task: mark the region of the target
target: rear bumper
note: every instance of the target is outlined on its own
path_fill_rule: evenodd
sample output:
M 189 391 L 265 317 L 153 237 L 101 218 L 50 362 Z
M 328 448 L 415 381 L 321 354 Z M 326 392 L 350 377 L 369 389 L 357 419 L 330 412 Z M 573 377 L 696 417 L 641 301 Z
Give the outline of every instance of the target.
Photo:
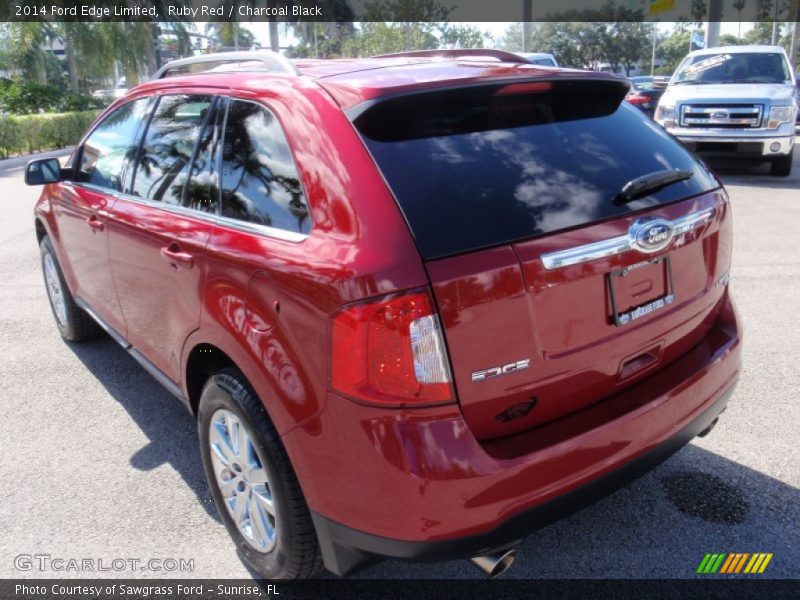
M 562 420 L 494 442 L 478 442 L 453 406 L 396 413 L 356 405 L 349 401 L 329 394 L 328 405 L 316 422 L 284 437 L 310 507 L 327 569 L 342 576 L 382 557 L 431 560 L 473 556 L 516 544 L 525 534 L 594 501 L 657 465 L 710 425 L 725 408 L 740 373 L 739 321 L 726 293 L 719 315 L 708 336 L 687 355 L 640 383 L 615 396 Z M 298 456 L 292 448 L 305 448 Z

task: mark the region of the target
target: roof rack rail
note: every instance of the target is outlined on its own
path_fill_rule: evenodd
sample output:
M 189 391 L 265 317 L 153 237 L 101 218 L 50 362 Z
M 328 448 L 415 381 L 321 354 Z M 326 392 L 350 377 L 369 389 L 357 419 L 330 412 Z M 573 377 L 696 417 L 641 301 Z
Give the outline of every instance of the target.
M 152 80 L 178 75 L 200 72 L 210 70 L 217 66 L 234 63 L 259 62 L 265 66 L 266 70 L 298 75 L 298 72 L 290 60 L 280 53 L 266 50 L 240 51 L 205 54 L 171 61 L 159 69 L 153 76 Z M 210 63 L 209 69 L 193 69 L 193 65 L 202 65 Z
M 528 61 L 521 57 L 510 52 L 494 49 L 472 48 L 465 49 L 444 49 L 422 50 L 376 55 L 371 58 L 392 58 L 407 57 L 434 58 L 438 57 L 447 58 L 495 58 L 501 61 L 528 64 Z

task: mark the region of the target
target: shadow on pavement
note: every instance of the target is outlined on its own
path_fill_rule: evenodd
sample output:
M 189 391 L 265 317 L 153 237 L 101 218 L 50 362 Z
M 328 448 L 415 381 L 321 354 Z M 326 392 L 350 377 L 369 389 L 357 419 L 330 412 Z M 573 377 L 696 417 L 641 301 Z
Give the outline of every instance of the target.
M 528 535 L 518 550 L 517 560 L 503 578 L 697 578 L 696 569 L 707 552 L 773 552 L 775 557 L 762 578 L 796 578 L 800 553 L 796 540 L 800 534 L 800 490 L 790 485 L 694 445 L 690 444 L 653 471 L 590 507 Z M 357 575 L 361 578 L 480 578 L 482 574 L 465 561 L 431 564 L 414 564 L 387 560 Z
M 104 336 L 96 341 L 80 344 L 66 344 L 93 374 L 109 393 L 128 413 L 148 439 L 149 443 L 130 458 L 131 467 L 144 471 L 150 471 L 166 463 L 172 466 L 196 495 L 199 502 L 216 521 L 221 520 L 209 493 L 198 446 L 196 422 L 183 405 L 141 368 L 129 354 L 110 338 Z
M 516 563 L 503 577 L 520 578 L 692 578 L 706 552 L 773 552 L 775 557 L 763 577 L 797 577 L 796 565 L 800 563 L 800 493 L 799 489 L 691 443 L 650 473 L 594 505 L 527 536 L 520 547 Z M 210 499 L 199 455 L 195 420 L 114 341 L 106 338 L 89 344 L 73 345 L 69 347 L 131 416 L 151 442 L 129 459 L 134 468 L 148 471 L 168 462 L 179 474 L 210 515 L 220 520 Z M 480 573 L 465 560 L 431 564 L 385 561 L 355 576 L 366 578 L 481 578 Z M 708 437 L 726 434 L 724 422 Z

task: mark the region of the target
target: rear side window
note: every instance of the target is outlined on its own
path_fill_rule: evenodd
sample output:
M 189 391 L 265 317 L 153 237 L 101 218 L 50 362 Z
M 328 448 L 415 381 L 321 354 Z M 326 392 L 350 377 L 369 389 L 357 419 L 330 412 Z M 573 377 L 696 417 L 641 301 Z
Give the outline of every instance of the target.
M 353 121 L 396 197 L 424 258 L 430 259 L 549 234 L 689 197 L 717 187 L 714 177 L 678 143 L 622 100 L 626 89 L 620 82 L 606 81 L 589 82 L 534 82 L 471 87 L 406 96 L 383 101 L 360 115 Z M 694 176 L 626 204 L 614 204 L 614 199 L 627 182 L 642 175 L 667 169 L 691 170 Z
M 132 193 L 137 196 L 174 205 L 181 205 L 183 189 L 188 176 L 190 163 L 203 125 L 213 100 L 212 96 L 198 95 L 173 95 L 161 97 L 148 126 L 139 156 L 132 186 Z
M 123 105 L 108 115 L 91 133 L 81 149 L 80 162 L 76 175 L 76 181 L 116 191 L 123 191 L 123 178 L 126 165 L 133 160 L 137 145 L 137 133 L 145 118 L 150 100 L 143 98 Z
M 226 121 L 222 165 L 222 216 L 246 222 L 304 234 L 310 232 L 311 224 L 308 206 L 289 145 L 275 116 L 263 106 L 245 101 L 231 101 Z

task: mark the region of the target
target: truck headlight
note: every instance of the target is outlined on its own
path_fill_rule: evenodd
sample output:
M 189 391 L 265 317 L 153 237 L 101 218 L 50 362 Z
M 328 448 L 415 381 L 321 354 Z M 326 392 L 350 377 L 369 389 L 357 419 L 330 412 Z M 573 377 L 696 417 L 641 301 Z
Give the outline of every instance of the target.
M 768 129 L 777 129 L 782 123 L 793 123 L 795 120 L 795 113 L 796 107 L 792 105 L 787 106 L 773 106 L 771 109 L 767 126 Z
M 662 126 L 666 128 L 675 127 L 675 106 L 661 105 L 660 103 L 655 112 L 654 120 Z

